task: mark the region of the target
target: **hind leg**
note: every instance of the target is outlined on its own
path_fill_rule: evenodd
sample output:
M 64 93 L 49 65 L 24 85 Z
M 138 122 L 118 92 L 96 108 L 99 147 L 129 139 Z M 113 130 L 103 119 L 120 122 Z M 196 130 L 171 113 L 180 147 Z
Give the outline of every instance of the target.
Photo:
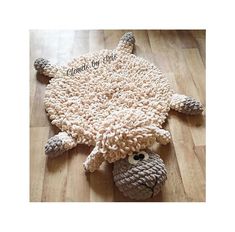
M 135 40 L 134 36 L 132 32 L 128 32 L 124 34 L 120 40 L 118 45 L 116 49 L 117 51 L 130 53 L 130 55 L 133 51 L 134 46 L 135 44 Z
M 45 146 L 45 153 L 50 157 L 55 157 L 62 154 L 66 151 L 71 149 L 77 145 L 77 141 L 65 132 L 61 132 L 56 135 L 50 138 L 47 142 Z
M 173 94 L 171 101 L 170 107 L 174 110 L 182 113 L 191 115 L 195 115 L 199 114 L 203 112 L 203 107 L 201 103 L 195 99 L 191 97 L 183 95 L 177 94 Z
M 54 78 L 52 77 L 57 77 L 65 75 L 66 73 L 65 67 L 51 64 L 51 62 L 50 61 L 43 58 L 39 58 L 35 60 L 34 65 L 35 69 L 41 74 L 47 77 Z
M 103 154 L 98 152 L 97 147 L 95 147 L 89 155 L 83 164 L 83 166 L 86 172 L 93 172 L 99 168 L 99 167 L 103 162 L 104 161 Z

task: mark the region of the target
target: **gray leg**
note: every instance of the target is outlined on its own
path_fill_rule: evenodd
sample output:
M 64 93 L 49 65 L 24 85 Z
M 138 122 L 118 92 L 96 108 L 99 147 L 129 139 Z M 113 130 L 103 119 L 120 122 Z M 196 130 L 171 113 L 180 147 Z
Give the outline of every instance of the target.
M 35 68 L 39 73 L 45 75 L 43 76 L 52 77 L 50 78 L 54 77 L 64 75 L 66 72 L 65 68 L 61 66 L 53 65 L 48 60 L 41 58 L 39 58 L 35 60 L 34 65 Z
M 194 115 L 202 113 L 203 109 L 203 107 L 201 103 L 193 98 L 188 96 L 177 94 L 173 94 L 171 101 L 171 103 L 170 108 L 174 110 L 185 114 Z
M 118 45 L 116 49 L 117 51 L 121 51 L 129 53 L 132 53 L 134 47 L 135 41 L 135 40 L 134 36 L 132 32 L 128 32 L 124 34 L 120 40 Z
M 65 132 L 61 132 L 56 135 L 50 138 L 47 142 L 45 146 L 45 152 L 48 156 L 53 157 L 55 157 L 62 154 L 66 151 L 71 149 L 77 145 L 77 141 Z

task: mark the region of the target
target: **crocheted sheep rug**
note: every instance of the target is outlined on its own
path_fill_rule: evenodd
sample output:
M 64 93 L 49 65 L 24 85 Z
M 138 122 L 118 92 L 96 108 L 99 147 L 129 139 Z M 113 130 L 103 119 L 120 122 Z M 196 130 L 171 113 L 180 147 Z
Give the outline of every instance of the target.
M 49 156 L 54 157 L 80 144 L 91 145 L 95 147 L 84 162 L 84 170 L 92 172 L 98 169 L 102 162 L 107 161 L 114 164 L 113 174 L 116 185 L 124 195 L 134 199 L 145 199 L 155 195 L 159 192 L 167 177 L 164 164 L 160 157 L 151 151 L 151 147 L 157 142 L 164 145 L 170 142 L 172 135 L 162 127 L 171 109 L 187 114 L 200 114 L 203 110 L 202 105 L 193 98 L 175 93 L 171 88 L 167 79 L 156 66 L 145 60 L 132 54 L 135 41 L 132 32 L 125 33 L 114 50 L 103 50 L 81 56 L 73 60 L 66 66 L 53 65 L 47 60 L 40 58 L 35 61 L 35 69 L 44 76 L 52 78 L 46 88 L 45 97 L 45 107 L 52 124 L 57 126 L 61 132 L 49 139 L 45 147 L 45 153 Z

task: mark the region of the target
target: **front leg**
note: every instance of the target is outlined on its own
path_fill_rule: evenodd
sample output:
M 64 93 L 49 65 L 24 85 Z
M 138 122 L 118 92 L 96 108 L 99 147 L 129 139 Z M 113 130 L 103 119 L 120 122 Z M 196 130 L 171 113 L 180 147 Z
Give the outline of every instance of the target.
M 76 140 L 65 132 L 61 132 L 56 135 L 50 138 L 47 142 L 45 146 L 45 153 L 50 157 L 55 157 L 59 155 L 60 155 L 66 151 L 71 149 L 77 145 L 77 144 Z
M 196 115 L 202 113 L 203 109 L 203 107 L 201 103 L 195 99 L 191 97 L 183 95 L 177 94 L 173 94 L 170 105 L 170 108 L 176 111 L 186 114 L 192 115 Z
M 120 40 L 116 49 L 117 51 L 130 53 L 130 55 L 133 51 L 135 43 L 135 39 L 133 34 L 132 32 L 128 32 L 124 34 Z
M 171 135 L 169 131 L 159 128 L 156 128 L 155 132 L 156 134 L 156 141 L 160 143 L 161 144 L 165 145 L 169 143 L 171 140 Z
M 59 66 L 51 63 L 50 61 L 43 58 L 39 58 L 35 60 L 34 65 L 35 69 L 41 74 L 47 77 L 53 78 L 54 77 L 58 77 L 66 75 L 66 68 L 63 66 Z
M 83 166 L 86 172 L 93 172 L 98 169 L 101 164 L 103 163 L 104 159 L 103 154 L 98 151 L 97 147 L 94 147 L 94 148 L 87 158 L 83 164 Z

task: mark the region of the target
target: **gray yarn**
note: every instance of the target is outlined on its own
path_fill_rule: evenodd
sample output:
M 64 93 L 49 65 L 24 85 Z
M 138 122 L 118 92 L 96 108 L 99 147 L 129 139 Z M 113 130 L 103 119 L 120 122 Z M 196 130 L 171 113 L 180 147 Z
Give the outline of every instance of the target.
M 157 195 L 161 189 L 162 186 L 165 182 L 167 178 L 167 172 L 164 164 L 161 158 L 157 155 L 148 150 L 149 158 L 146 160 L 138 161 L 137 165 L 130 164 L 128 161 L 128 157 L 124 159 L 118 161 L 114 163 L 113 175 L 115 184 L 124 195 L 130 198 L 138 200 L 142 200 Z
M 45 146 L 45 152 L 48 156 L 53 157 L 60 155 L 64 152 L 76 146 L 77 144 L 76 140 L 70 136 L 66 133 L 65 132 L 61 132 L 56 135 L 50 138 L 47 142 Z
M 173 94 L 170 105 L 171 109 L 173 109 L 179 112 L 190 115 L 194 115 L 201 114 L 203 110 L 203 107 L 201 103 L 195 99 L 189 96 L 187 96 L 180 94 L 174 93 L 176 94 Z
M 53 136 L 55 137 L 51 137 L 47 142 L 45 146 L 45 154 L 46 154 L 51 157 L 55 157 L 61 154 L 67 150 L 65 148 L 64 150 L 63 141 L 57 137 Z
M 62 69 L 65 67 L 60 66 L 60 67 L 56 65 L 52 65 L 48 60 L 41 58 L 39 58 L 35 60 L 34 65 L 35 69 L 41 74 L 48 77 L 55 77 L 57 75 L 64 75 L 64 74 L 66 70 Z
M 41 58 L 39 58 L 35 60 L 34 65 L 35 69 L 41 74 L 45 73 L 44 72 L 44 69 L 46 69 L 46 65 L 49 65 L 49 61 L 45 59 Z
M 183 103 L 183 105 L 180 109 L 180 112 L 187 114 L 192 115 L 200 114 L 203 110 L 203 108 L 200 102 L 197 101 L 191 97 L 187 97 Z
M 128 32 L 124 34 L 121 39 L 123 41 L 133 44 L 135 43 L 135 39 L 133 33 L 132 32 Z

